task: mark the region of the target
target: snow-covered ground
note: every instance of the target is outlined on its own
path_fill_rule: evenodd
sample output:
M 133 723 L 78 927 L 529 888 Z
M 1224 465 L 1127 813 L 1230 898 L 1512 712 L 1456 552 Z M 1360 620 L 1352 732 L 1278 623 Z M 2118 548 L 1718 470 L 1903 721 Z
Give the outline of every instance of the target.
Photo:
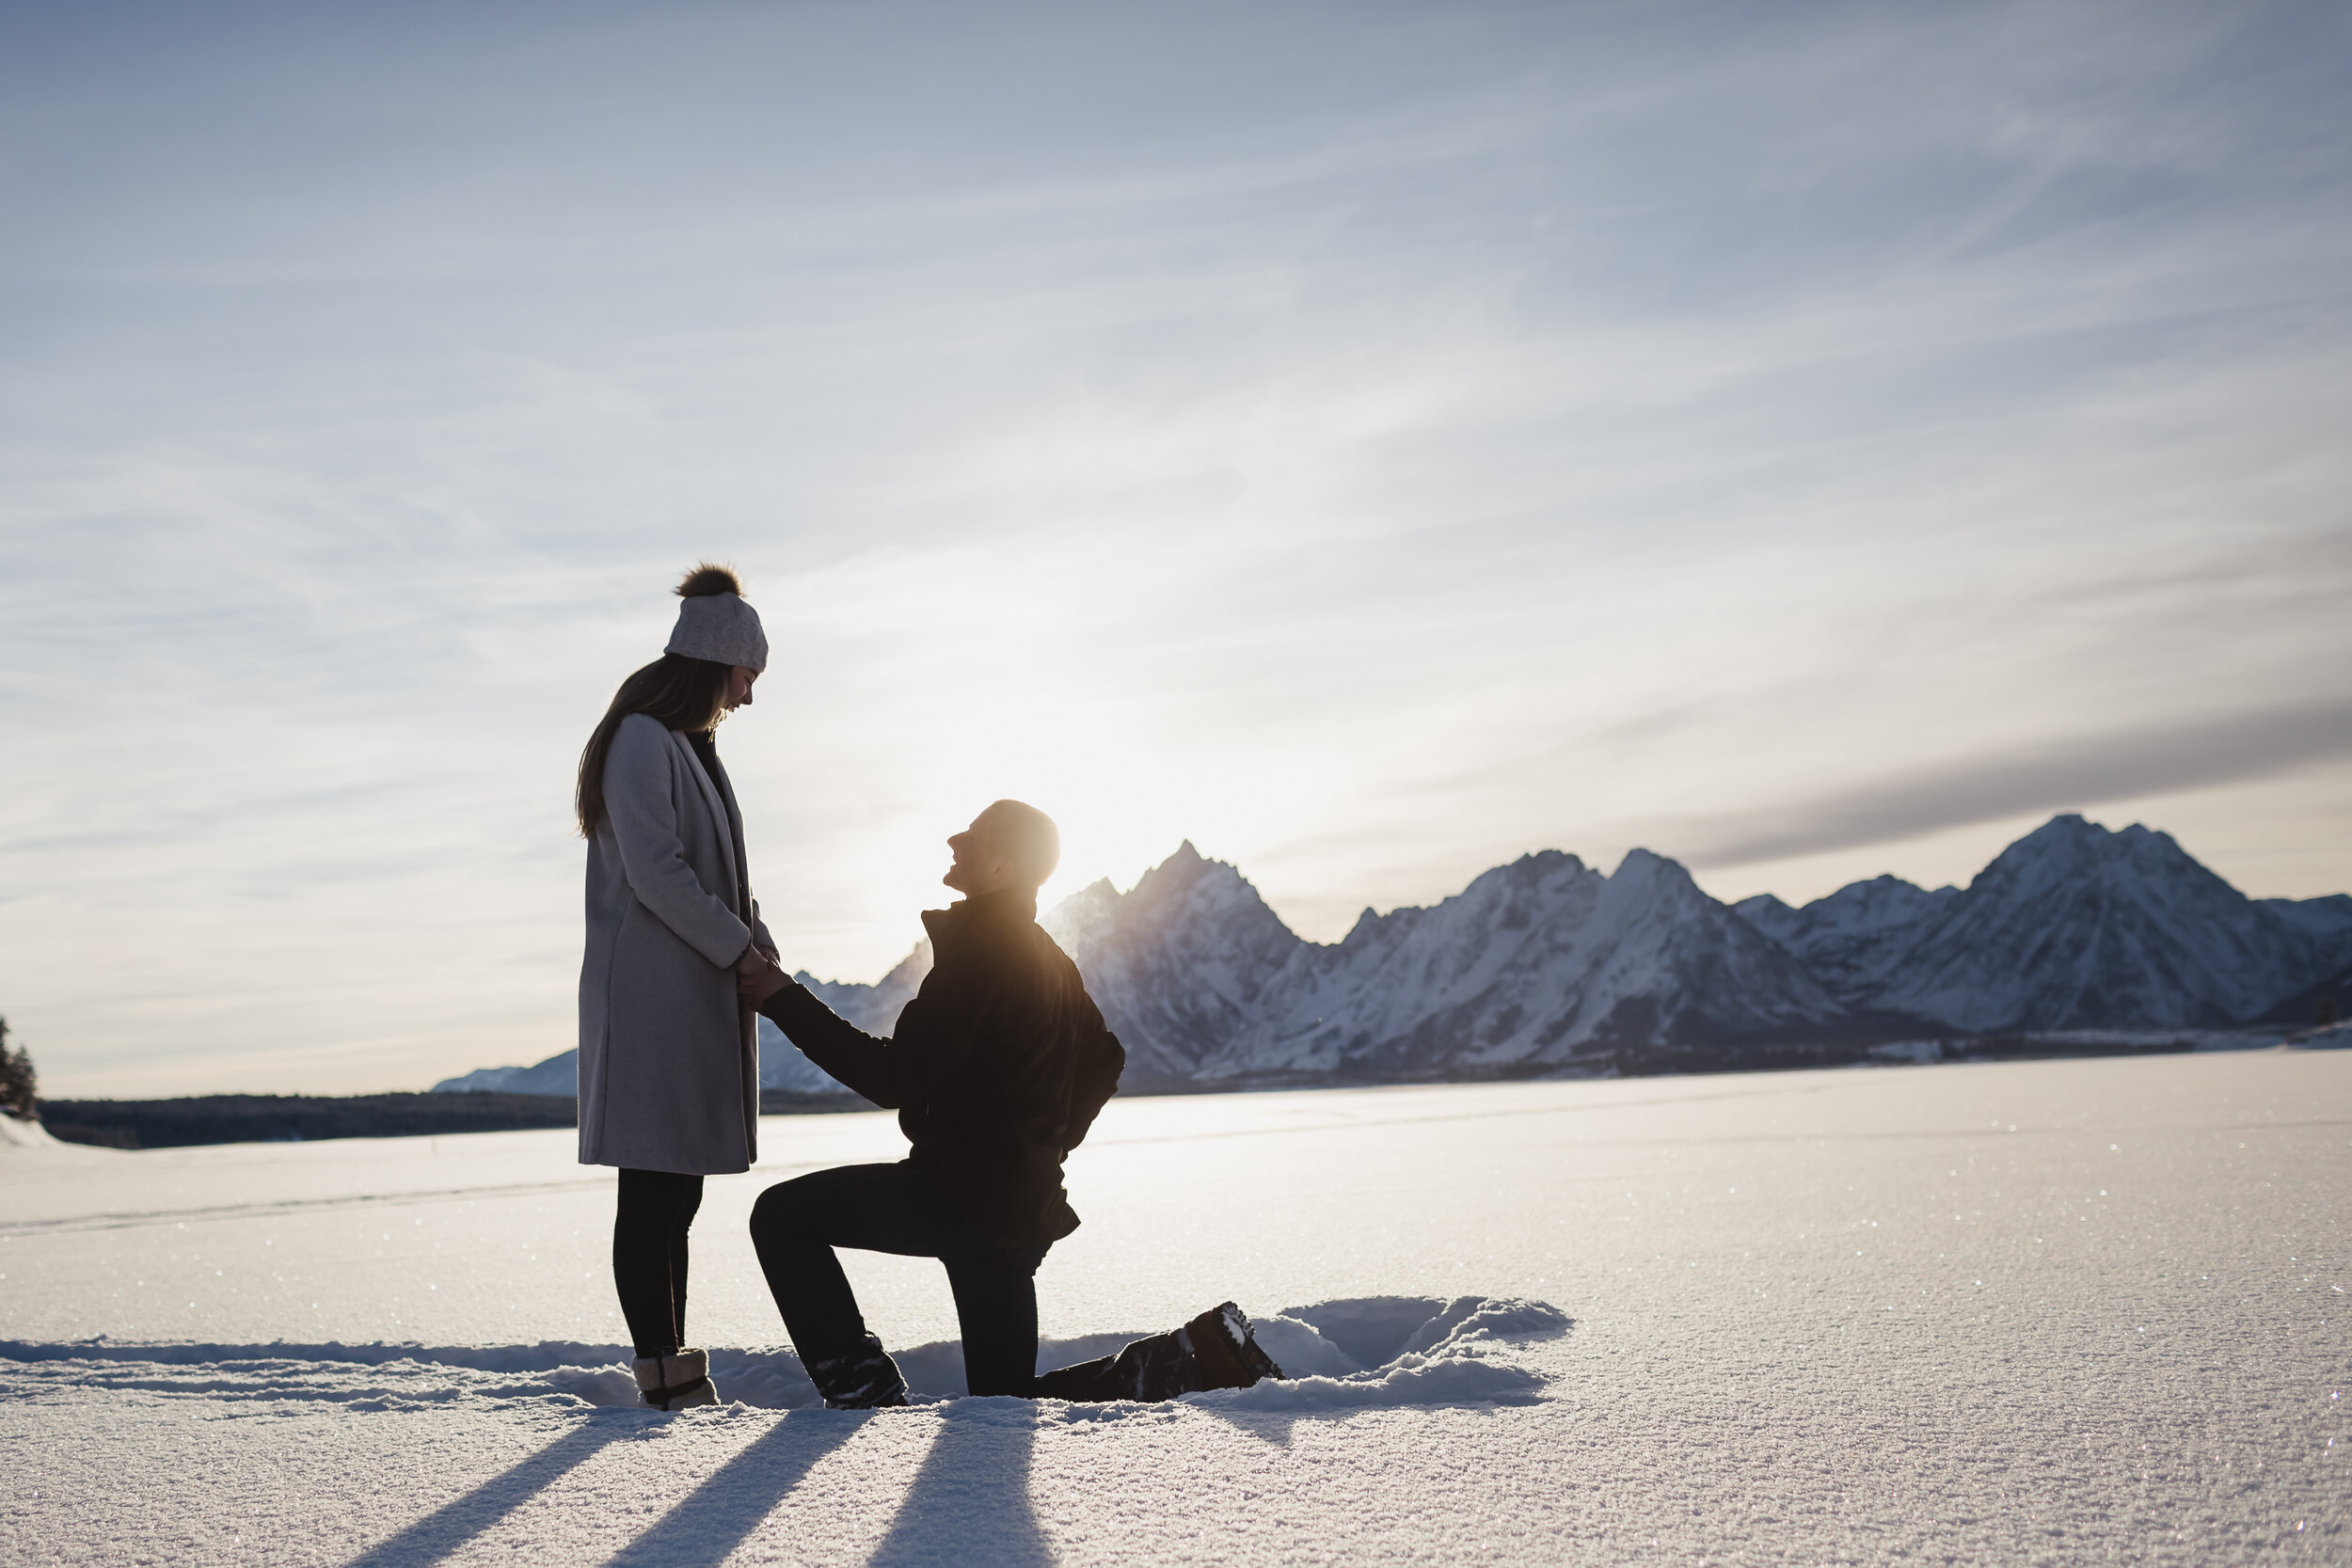
M 852 1265 L 872 1319 L 933 1402 L 874 1415 L 814 1409 L 759 1283 L 742 1221 L 762 1185 L 806 1167 L 897 1154 L 895 1129 L 879 1115 L 769 1119 L 759 1171 L 713 1182 L 696 1231 L 692 1337 L 714 1347 L 725 1406 L 669 1417 L 627 1408 L 604 1255 L 611 1176 L 572 1165 L 568 1132 L 122 1153 L 12 1141 L 0 1166 L 0 1562 L 629 1564 L 809 1563 L 2219 1561 L 2352 1559 L 2344 1231 L 2352 1185 L 2352 1053 L 2280 1052 L 1685 1079 L 1331 1091 L 1113 1102 L 1070 1173 L 1084 1225 L 1040 1275 L 1045 1332 L 1079 1354 L 1236 1297 L 1300 1380 L 1150 1407 L 957 1399 L 952 1307 L 935 1264 L 867 1258 Z

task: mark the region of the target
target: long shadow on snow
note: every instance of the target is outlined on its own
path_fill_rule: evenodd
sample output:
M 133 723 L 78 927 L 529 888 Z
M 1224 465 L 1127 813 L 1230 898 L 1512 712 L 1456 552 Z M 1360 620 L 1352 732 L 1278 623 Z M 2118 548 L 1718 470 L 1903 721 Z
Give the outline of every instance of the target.
M 817 1410 L 789 1412 L 609 1560 L 608 1568 L 715 1568 L 738 1547 L 821 1458 L 849 1440 L 869 1418 L 866 1414 Z
M 414 1568 L 444 1559 L 495 1525 L 612 1442 L 645 1435 L 644 1426 L 592 1419 L 524 1460 L 354 1559 L 344 1568 Z
M 928 1564 L 983 1565 L 987 1568 L 1042 1568 L 1055 1560 L 1028 1498 L 1038 1407 L 1031 1402 L 1009 1398 L 967 1399 L 939 1407 L 940 1430 L 889 1529 L 866 1568 L 913 1568 Z

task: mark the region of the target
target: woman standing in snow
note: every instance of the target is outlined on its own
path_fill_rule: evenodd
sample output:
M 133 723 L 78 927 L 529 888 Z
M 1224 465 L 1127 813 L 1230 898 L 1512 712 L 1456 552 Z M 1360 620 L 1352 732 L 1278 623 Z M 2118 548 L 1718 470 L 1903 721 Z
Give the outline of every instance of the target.
M 581 754 L 575 800 L 580 829 L 587 839 L 586 947 L 580 979 L 578 1084 L 580 1163 L 620 1166 L 612 1250 L 615 1285 L 635 1347 L 634 1373 L 646 1402 L 663 1410 L 716 1402 L 705 1352 L 684 1348 L 689 1228 L 701 1201 L 704 1175 L 745 1172 L 755 1158 L 758 1082 L 755 1016 L 738 995 L 737 972 L 756 972 L 776 956 L 750 891 L 741 816 L 712 736 L 725 714 L 747 703 L 769 653 L 762 627 L 731 569 L 704 564 L 675 589 L 683 603 L 663 657 L 626 678 Z

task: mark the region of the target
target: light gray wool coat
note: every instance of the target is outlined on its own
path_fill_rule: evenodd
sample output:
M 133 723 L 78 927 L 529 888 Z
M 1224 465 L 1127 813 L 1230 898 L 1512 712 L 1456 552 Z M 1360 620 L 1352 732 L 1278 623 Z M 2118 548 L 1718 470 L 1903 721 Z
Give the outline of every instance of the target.
M 587 847 L 586 947 L 580 985 L 579 1131 L 580 1163 L 692 1174 L 742 1173 L 755 1160 L 758 1093 L 755 1016 L 739 999 L 733 966 L 750 943 L 773 945 L 746 890 L 737 886 L 741 819 L 731 790 L 712 782 L 684 736 L 640 713 L 625 719 L 615 731 L 603 775 L 605 812 Z

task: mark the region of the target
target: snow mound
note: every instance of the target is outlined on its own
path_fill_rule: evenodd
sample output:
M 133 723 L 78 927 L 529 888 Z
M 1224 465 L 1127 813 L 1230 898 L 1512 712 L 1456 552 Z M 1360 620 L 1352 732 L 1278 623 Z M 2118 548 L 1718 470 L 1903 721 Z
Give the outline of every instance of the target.
M 1546 1379 L 1510 1358 L 1511 1348 L 1565 1333 L 1571 1320 L 1550 1305 L 1518 1298 L 1465 1297 L 1447 1302 L 1433 1298 L 1382 1297 L 1333 1301 L 1273 1315 L 1255 1323 L 1257 1340 L 1290 1376 L 1284 1381 L 1188 1396 L 1193 1401 L 1236 1410 L 1310 1411 L 1414 1405 L 1530 1402 L 1541 1398 Z
M 26 1121 L 6 1114 L 0 1114 L 0 1151 L 40 1152 L 47 1155 L 87 1158 L 112 1152 L 90 1149 L 84 1146 L 65 1143 L 57 1139 L 38 1121 Z
M 794 1353 L 787 1349 L 749 1349 L 708 1347 L 710 1376 L 723 1402 L 762 1409 L 797 1410 L 821 1406 L 822 1401 Z M 641 1408 L 638 1389 L 629 1368 L 631 1350 L 615 1346 L 609 1364 L 597 1366 L 559 1366 L 542 1374 L 548 1385 L 589 1404 L 601 1407 Z
M 1255 1340 L 1291 1378 L 1312 1376 L 1350 1376 L 1364 1370 L 1360 1362 L 1303 1320 L 1284 1313 L 1253 1320 Z
M 1570 1320 L 1548 1304 L 1507 1298 L 1373 1297 L 1331 1301 L 1252 1318 L 1257 1341 L 1288 1374 L 1288 1381 L 1185 1397 L 1187 1401 L 1220 1401 L 1248 1408 L 1310 1409 L 1518 1401 L 1538 1397 L 1544 1380 L 1510 1360 L 1512 1347 L 1564 1333 Z M 724 1401 L 767 1408 L 804 1408 L 821 1402 L 792 1353 L 711 1349 L 712 1376 Z M 967 1399 L 960 1340 L 944 1340 L 892 1351 L 916 1402 Z M 1112 1354 L 1148 1330 L 1041 1341 L 1038 1363 L 1042 1369 L 1069 1365 Z M 614 1402 L 633 1402 L 633 1390 L 623 1385 Z M 580 1396 L 606 1403 L 583 1387 Z
M 628 1347 L 567 1341 L 544 1341 L 531 1345 L 425 1347 L 412 1343 L 273 1342 L 254 1346 L 192 1341 L 134 1342 L 97 1338 L 85 1340 L 51 1342 L 0 1340 L 0 1358 L 32 1364 L 61 1362 L 109 1363 L 131 1362 L 184 1367 L 288 1362 L 312 1362 L 374 1367 L 404 1363 L 503 1373 L 535 1373 L 589 1361 L 627 1360 Z
M 1435 1359 L 1411 1355 L 1377 1371 L 1341 1377 L 1311 1376 L 1262 1382 L 1248 1388 L 1217 1390 L 1186 1397 L 1188 1401 L 1226 1408 L 1270 1411 L 1331 1411 L 1411 1405 L 1531 1402 L 1541 1398 L 1546 1380 L 1529 1369 L 1468 1358 Z
M 458 1404 L 640 1409 L 627 1346 L 552 1341 L 531 1345 L 432 1347 L 411 1344 L 304 1344 L 131 1343 L 95 1339 L 65 1343 L 0 1340 L 0 1360 L 24 1368 L 27 1384 L 139 1391 L 248 1404 L 326 1403 L 377 1410 Z M 1512 1346 L 1562 1333 L 1569 1320 L 1546 1304 L 1509 1299 L 1383 1298 L 1327 1302 L 1257 1319 L 1258 1338 L 1291 1380 L 1185 1397 L 1247 1409 L 1336 1410 L 1391 1405 L 1520 1402 L 1539 1398 L 1544 1379 L 1509 1358 Z M 807 1409 L 822 1403 L 796 1355 L 787 1349 L 714 1347 L 709 1351 L 712 1377 L 725 1404 L 781 1410 Z M 918 1402 L 965 1399 L 961 1344 L 950 1339 L 894 1352 Z M 1065 1365 L 1113 1353 L 1138 1333 L 1089 1336 L 1041 1344 L 1041 1366 Z
M 629 1385 L 627 1370 L 575 1366 L 575 1352 L 596 1356 L 605 1347 L 546 1346 L 436 1350 L 416 1346 L 129 1344 L 97 1341 L 60 1345 L 0 1341 L 0 1359 L 24 1364 L 31 1374 L 16 1380 L 23 1386 L 56 1386 L 199 1398 L 230 1405 L 336 1404 L 361 1410 L 393 1410 L 462 1405 L 565 1409 L 621 1401 L 592 1397 L 608 1373 Z
M 1518 1298 L 1458 1298 L 1408 1338 L 1404 1353 L 1436 1355 L 1484 1354 L 1472 1347 L 1517 1343 L 1557 1337 L 1571 1326 L 1566 1315 L 1548 1304 Z

